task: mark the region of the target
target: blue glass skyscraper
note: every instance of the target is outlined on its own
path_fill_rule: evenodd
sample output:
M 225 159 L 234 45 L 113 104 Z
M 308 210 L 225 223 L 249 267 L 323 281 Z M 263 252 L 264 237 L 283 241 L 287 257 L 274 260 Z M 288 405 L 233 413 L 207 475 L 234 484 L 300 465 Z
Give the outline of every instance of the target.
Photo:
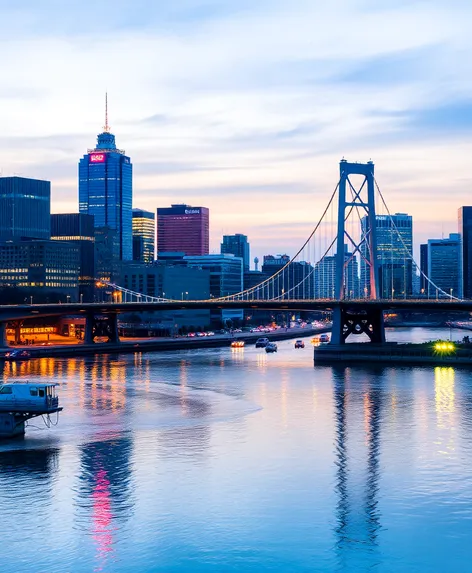
M 129 158 L 124 151 L 117 149 L 114 136 L 109 130 L 107 115 L 104 130 L 97 138 L 97 146 L 93 149 L 89 149 L 87 154 L 79 161 L 79 212 L 94 215 L 95 228 L 107 228 L 117 232 L 119 240 L 119 260 L 132 260 L 132 165 Z

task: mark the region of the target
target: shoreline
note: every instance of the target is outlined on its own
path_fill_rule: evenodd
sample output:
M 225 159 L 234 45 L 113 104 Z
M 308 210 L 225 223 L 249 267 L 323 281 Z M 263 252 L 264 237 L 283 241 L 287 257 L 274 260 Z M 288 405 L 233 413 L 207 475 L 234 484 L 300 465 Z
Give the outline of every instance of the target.
M 261 332 L 253 333 L 237 333 L 233 335 L 220 335 L 190 338 L 183 337 L 175 338 L 146 339 L 129 341 L 123 340 L 118 343 L 103 343 L 37 347 L 33 346 L 22 347 L 22 346 L 9 347 L 8 350 L 27 350 L 31 356 L 14 358 L 11 361 L 50 357 L 70 357 L 100 354 L 111 354 L 155 351 L 186 350 L 206 348 L 229 347 L 232 341 L 241 340 L 248 344 L 255 344 L 256 339 L 264 337 L 273 342 L 313 336 L 331 331 L 331 327 L 324 328 L 303 328 L 298 329 L 292 328 L 282 332 L 277 331 L 266 333 Z M 1 360 L 8 361 L 10 360 L 2 356 Z

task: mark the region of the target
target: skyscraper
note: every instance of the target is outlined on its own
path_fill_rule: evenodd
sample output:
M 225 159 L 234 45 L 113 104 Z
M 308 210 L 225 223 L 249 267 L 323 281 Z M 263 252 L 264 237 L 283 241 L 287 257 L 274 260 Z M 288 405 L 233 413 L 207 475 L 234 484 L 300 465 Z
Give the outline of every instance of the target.
M 457 296 L 459 291 L 460 261 L 460 239 L 459 234 L 450 234 L 448 239 L 432 239 L 428 240 L 428 270 L 427 275 L 433 284 L 427 283 L 425 292 L 431 297 L 440 298 L 446 296 L 439 291 L 441 290 L 447 294 Z
M 314 298 L 314 268 L 310 263 L 303 261 L 292 261 L 286 269 L 282 270 L 290 261 L 290 257 L 286 254 L 282 255 L 265 255 L 263 259 L 262 274 L 265 280 L 277 274 L 274 280 L 268 282 L 260 287 L 260 290 L 256 290 L 257 296 L 266 294 L 271 297 L 278 297 L 282 299 L 310 299 Z
M 245 272 L 249 271 L 250 261 L 250 246 L 246 235 L 242 234 L 237 234 L 233 235 L 224 235 L 222 244 L 221 245 L 221 254 L 232 254 L 243 259 L 243 267 Z
M 464 206 L 459 208 L 458 217 L 458 231 L 460 236 L 461 250 L 460 275 L 460 285 L 461 291 L 458 295 L 462 298 L 472 298 L 472 206 Z
M 141 209 L 136 208 L 132 210 L 133 253 L 133 260 L 151 264 L 154 260 L 155 225 L 155 216 L 153 212 L 146 211 Z
M 96 147 L 88 151 L 79 162 L 79 209 L 81 213 L 86 213 L 94 216 L 95 222 L 95 228 L 107 228 L 117 232 L 119 243 L 119 259 L 124 260 L 132 260 L 132 165 L 129 158 L 124 151 L 117 149 L 114 136 L 110 131 L 108 124 L 107 106 L 106 113 L 104 131 L 98 135 Z
M 168 208 L 157 208 L 157 255 L 159 258 L 159 253 L 172 252 L 183 252 L 188 256 L 200 256 L 209 254 L 209 209 L 204 207 L 194 207 L 183 204 L 175 204 Z
M 412 295 L 412 281 L 413 267 L 411 257 L 413 240 L 412 231 L 412 217 L 402 213 L 397 213 L 393 215 L 376 215 L 378 278 L 378 297 L 383 298 L 405 298 Z M 369 270 L 365 262 L 366 252 L 366 245 L 364 241 L 361 246 L 361 296 L 368 296 L 370 292 L 370 281 Z M 364 238 L 370 231 L 367 217 L 362 217 L 361 222 L 361 233 Z
M 50 239 L 50 182 L 14 176 L 12 177 L 0 177 L 0 240 L 27 239 Z
M 78 248 L 79 256 L 79 300 L 82 302 L 93 302 L 94 287 L 95 281 L 94 248 L 95 238 L 93 216 L 82 213 L 72 213 L 68 214 L 51 214 L 51 238 L 55 240 L 71 243 Z

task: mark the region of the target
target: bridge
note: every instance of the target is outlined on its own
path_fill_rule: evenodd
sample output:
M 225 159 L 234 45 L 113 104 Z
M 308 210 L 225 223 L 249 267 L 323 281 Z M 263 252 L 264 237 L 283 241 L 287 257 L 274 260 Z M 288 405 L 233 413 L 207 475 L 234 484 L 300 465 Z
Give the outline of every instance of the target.
M 106 337 L 111 342 L 118 342 L 118 314 L 128 312 L 203 309 L 211 310 L 242 309 L 288 311 L 330 310 L 333 314 L 332 344 L 343 344 L 350 335 L 366 334 L 372 343 L 385 343 L 383 312 L 387 310 L 434 311 L 472 311 L 472 300 L 461 300 L 432 282 L 420 269 L 413 256 L 412 249 L 396 225 L 374 176 L 374 163 L 350 163 L 343 159 L 340 163 L 340 178 L 312 232 L 293 258 L 271 276 L 253 287 L 240 292 L 203 300 L 178 300 L 151 296 L 124 288 L 119 285 L 106 283 L 120 293 L 120 300 L 107 303 L 90 303 L 44 304 L 0 306 L 0 340 L 6 344 L 6 323 L 39 317 L 53 317 L 67 315 L 85 316 L 85 343 L 93 343 L 97 337 Z M 415 269 L 421 273 L 434 297 L 411 300 L 406 278 Z M 382 249 L 379 245 L 378 220 L 388 232 L 382 235 Z M 359 262 L 364 285 L 361 292 L 359 280 Z

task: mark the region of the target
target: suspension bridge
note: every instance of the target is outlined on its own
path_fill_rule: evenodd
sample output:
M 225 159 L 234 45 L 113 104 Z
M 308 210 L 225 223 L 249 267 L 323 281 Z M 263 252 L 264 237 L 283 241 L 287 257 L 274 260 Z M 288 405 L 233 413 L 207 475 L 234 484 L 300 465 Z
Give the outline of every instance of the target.
M 124 312 L 146 310 L 205 309 L 326 310 L 333 310 L 332 344 L 343 344 L 350 335 L 366 334 L 371 342 L 380 343 L 385 342 L 383 312 L 388 309 L 429 310 L 472 310 L 472 301 L 463 301 L 435 285 L 421 270 L 413 256 L 411 240 L 398 228 L 375 178 L 373 162 L 351 163 L 343 158 L 340 163 L 340 175 L 327 204 L 312 231 L 295 255 L 273 274 L 256 285 L 240 292 L 202 300 L 182 300 L 151 296 L 124 288 L 117 284 L 105 283 L 120 295 L 109 303 L 26 305 L 11 307 L 0 307 L 0 329 L 7 321 L 35 316 L 52 316 L 75 313 L 86 314 L 85 342 L 93 342 L 96 336 L 106 335 L 113 343 L 118 340 L 117 314 Z M 419 273 L 431 287 L 428 292 L 434 292 L 436 297 L 413 300 L 411 286 L 413 273 Z M 380 246 L 378 221 L 384 221 Z

